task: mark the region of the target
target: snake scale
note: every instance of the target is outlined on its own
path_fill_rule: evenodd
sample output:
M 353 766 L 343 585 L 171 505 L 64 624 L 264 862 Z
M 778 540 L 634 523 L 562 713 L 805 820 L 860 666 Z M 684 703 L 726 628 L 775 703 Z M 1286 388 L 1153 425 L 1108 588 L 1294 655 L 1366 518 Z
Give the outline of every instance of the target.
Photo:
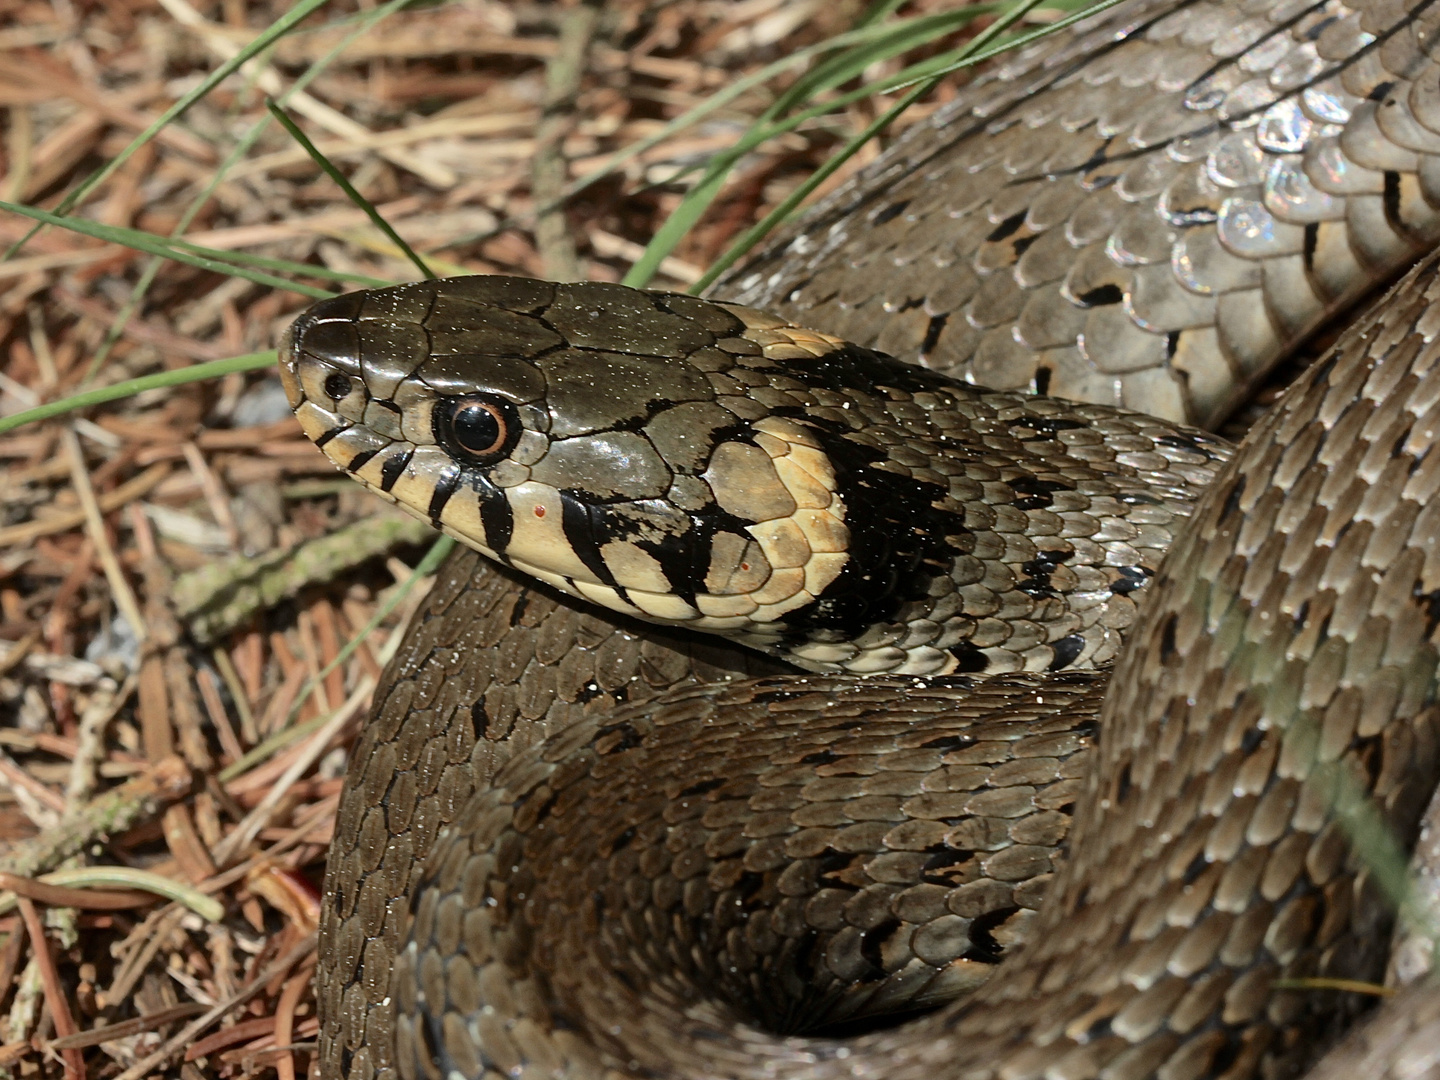
M 1276 985 L 1295 976 L 1374 978 L 1383 967 L 1389 912 L 1354 830 L 1379 827 L 1407 843 L 1439 775 L 1440 545 L 1440 262 L 1430 256 L 1307 370 L 1234 451 L 1204 432 L 1316 326 L 1404 268 L 1440 234 L 1440 4 L 1132 1 L 1009 60 L 977 81 L 723 284 L 718 302 L 610 287 L 470 277 L 341 296 L 302 315 L 283 348 L 282 374 L 305 431 L 358 480 L 478 549 L 453 556 L 390 666 L 352 764 L 329 863 L 319 979 L 322 1075 L 331 1080 L 503 1077 L 1246 1078 L 1300 1075 L 1358 1003 L 1351 995 Z M 1440 1073 L 1440 1004 L 1423 988 L 1393 1004 L 1313 1074 L 1415 1078 Z M 930 1012 L 866 1032 L 834 1024 L 910 1009 Z

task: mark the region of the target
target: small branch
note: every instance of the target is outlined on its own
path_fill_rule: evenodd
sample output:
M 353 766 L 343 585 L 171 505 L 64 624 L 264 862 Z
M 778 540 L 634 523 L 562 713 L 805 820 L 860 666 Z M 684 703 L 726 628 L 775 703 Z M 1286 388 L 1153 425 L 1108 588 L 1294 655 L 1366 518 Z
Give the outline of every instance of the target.
M 81 1049 L 117 1041 L 158 1028 L 176 1021 L 190 1018 L 205 1011 L 205 1006 L 192 1002 L 187 1002 L 134 1018 L 50 1041 L 49 1046 L 55 1050 Z
M 188 794 L 191 781 L 190 771 L 181 758 L 171 757 L 158 762 L 153 768 L 75 809 L 72 817 L 28 840 L 15 845 L 0 864 L 4 869 L 21 876 L 32 877 L 52 869 L 64 860 L 82 853 L 90 843 L 117 834 L 158 815 L 164 806 Z
M 127 910 L 154 900 L 154 895 L 133 890 L 115 891 L 76 888 L 57 885 L 0 871 L 0 889 L 15 893 L 16 903 L 21 898 L 54 906 L 71 907 L 86 910 Z M 3 896 L 0 896 L 0 907 L 6 907 Z
M 427 524 L 399 515 L 361 520 L 341 530 L 291 549 L 255 557 L 239 557 L 217 561 L 177 579 L 173 592 L 173 607 L 199 642 L 210 643 L 247 622 L 251 616 L 293 596 L 308 585 L 326 582 L 368 559 L 401 546 L 427 542 L 435 533 Z
M 298 1005 L 313 976 L 313 967 L 310 971 L 304 970 L 287 981 L 277 1004 L 274 1037 L 278 1048 L 288 1047 L 294 1039 L 295 1016 Z M 278 1080 L 296 1080 L 295 1060 L 293 1053 L 286 1052 L 275 1063 Z

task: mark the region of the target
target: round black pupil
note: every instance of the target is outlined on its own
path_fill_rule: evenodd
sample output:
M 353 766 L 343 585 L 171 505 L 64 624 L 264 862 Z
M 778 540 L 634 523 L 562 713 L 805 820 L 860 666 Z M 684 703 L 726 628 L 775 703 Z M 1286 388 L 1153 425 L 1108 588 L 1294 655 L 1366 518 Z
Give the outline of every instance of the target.
M 324 385 L 325 393 L 334 400 L 339 401 L 348 395 L 350 391 L 350 381 L 348 377 L 338 372 L 330 374 L 326 379 Z
M 492 451 L 501 438 L 500 424 L 494 413 L 480 405 L 466 405 L 457 411 L 454 418 L 455 438 L 461 446 L 472 453 L 482 454 Z

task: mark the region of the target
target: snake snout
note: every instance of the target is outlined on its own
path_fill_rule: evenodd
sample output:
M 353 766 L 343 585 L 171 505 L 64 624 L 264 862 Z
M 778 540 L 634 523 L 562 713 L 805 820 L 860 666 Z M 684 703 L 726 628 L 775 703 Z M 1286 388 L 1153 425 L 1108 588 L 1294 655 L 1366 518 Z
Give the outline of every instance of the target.
M 350 293 L 323 300 L 309 308 L 297 318 L 286 333 L 281 349 L 282 367 L 292 368 L 299 357 L 308 356 L 326 361 L 358 374 L 360 369 L 361 342 L 355 326 L 365 297 L 363 293 Z
M 352 293 L 326 299 L 314 305 L 299 316 L 286 332 L 280 346 L 279 363 L 281 378 L 292 408 L 299 410 L 308 402 L 328 413 L 359 419 L 356 407 L 363 410 L 363 404 L 351 395 L 363 394 L 365 389 L 361 377 L 361 342 L 355 326 L 364 298 L 363 294 Z M 306 432 L 313 440 L 317 437 L 307 425 Z

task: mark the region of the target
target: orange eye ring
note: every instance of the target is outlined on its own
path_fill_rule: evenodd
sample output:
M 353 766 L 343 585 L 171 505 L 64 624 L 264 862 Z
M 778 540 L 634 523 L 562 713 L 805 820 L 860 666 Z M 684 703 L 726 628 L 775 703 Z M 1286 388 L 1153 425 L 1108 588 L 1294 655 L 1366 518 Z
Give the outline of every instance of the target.
M 488 465 L 506 456 L 518 441 L 522 429 L 517 411 L 513 403 L 497 395 L 484 393 L 448 398 L 437 405 L 433 413 L 436 441 L 461 464 Z

